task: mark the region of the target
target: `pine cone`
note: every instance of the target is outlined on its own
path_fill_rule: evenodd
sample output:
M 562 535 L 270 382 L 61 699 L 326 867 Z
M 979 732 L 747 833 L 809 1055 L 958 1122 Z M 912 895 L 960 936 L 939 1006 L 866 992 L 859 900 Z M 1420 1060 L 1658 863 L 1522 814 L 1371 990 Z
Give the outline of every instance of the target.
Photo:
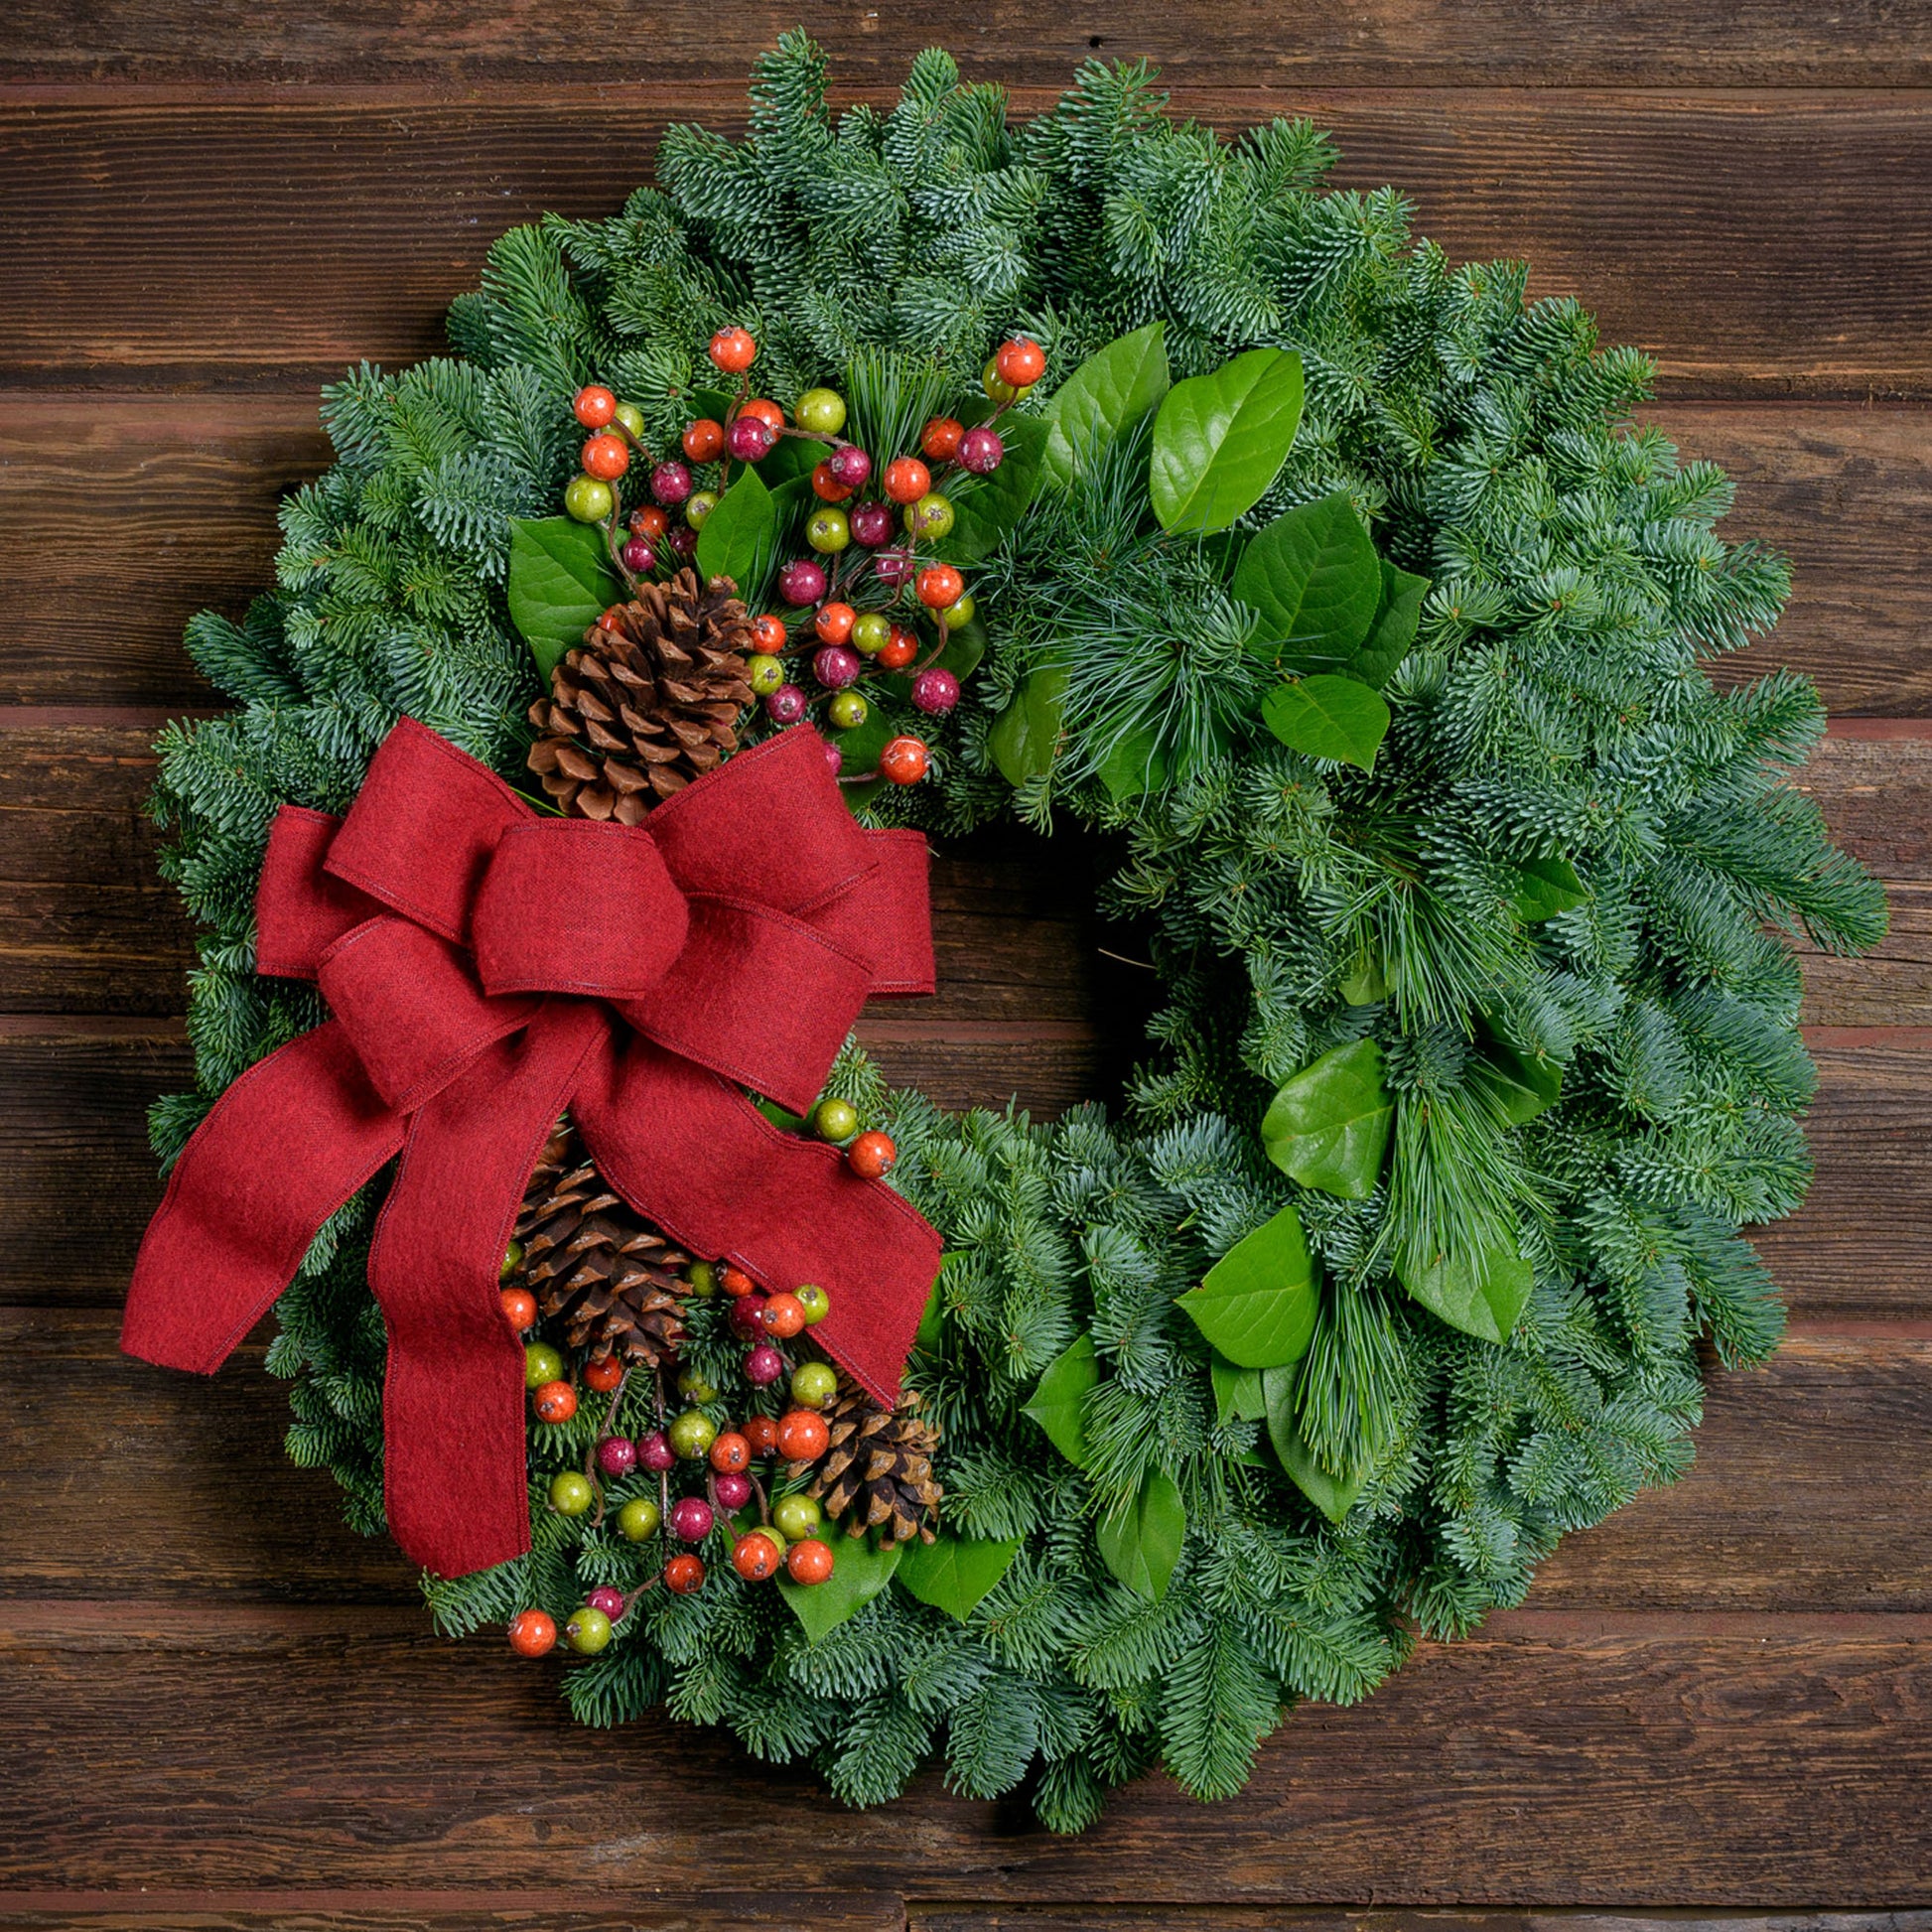
M 653 802 L 673 794 L 736 749 L 738 714 L 753 698 L 745 664 L 754 642 L 753 624 L 729 578 L 717 577 L 704 586 L 690 567 L 668 581 L 641 584 L 635 601 L 610 610 L 553 670 L 551 695 L 530 707 L 529 720 L 542 734 L 528 755 L 528 766 L 567 814 L 636 825 Z
M 828 1417 L 829 1449 L 815 1465 L 792 1463 L 792 1476 L 812 1473 L 808 1493 L 820 1502 L 829 1517 L 844 1522 L 849 1535 L 858 1536 L 875 1527 L 883 1528 L 885 1544 L 903 1543 L 916 1535 L 927 1543 L 934 1542 L 937 1511 L 943 1492 L 931 1473 L 931 1458 L 938 1446 L 938 1432 L 915 1414 L 918 1396 L 908 1394 L 897 1410 L 881 1409 L 858 1384 L 841 1375 L 839 1393 Z
M 528 1184 L 514 1234 L 524 1248 L 516 1276 L 535 1294 L 543 1314 L 564 1319 L 569 1346 L 587 1348 L 594 1358 L 621 1354 L 629 1364 L 654 1368 L 675 1352 L 684 1335 L 678 1297 L 689 1258 L 606 1186 L 570 1124 L 561 1121 L 548 1139 Z

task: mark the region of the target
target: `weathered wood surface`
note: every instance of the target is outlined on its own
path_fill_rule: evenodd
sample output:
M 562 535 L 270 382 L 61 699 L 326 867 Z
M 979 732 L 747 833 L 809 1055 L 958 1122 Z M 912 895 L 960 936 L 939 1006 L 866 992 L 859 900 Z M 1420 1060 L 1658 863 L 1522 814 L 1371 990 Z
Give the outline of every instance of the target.
M 1070 1846 L 926 1781 L 910 1803 L 854 1819 L 804 1778 L 658 1723 L 594 1736 L 561 1720 L 550 1670 L 431 1636 L 399 1556 L 341 1527 L 329 1482 L 282 1459 L 283 1396 L 253 1345 L 209 1383 L 120 1359 L 112 1316 L 155 1182 L 142 1109 L 188 1076 L 181 994 L 192 934 L 153 871 L 148 740 L 163 716 L 215 703 L 180 649 L 182 621 L 206 604 L 236 613 L 271 574 L 277 496 L 326 463 L 314 388 L 362 356 L 394 363 L 441 347 L 440 315 L 501 227 L 540 211 L 613 208 L 669 118 L 743 119 L 743 69 L 796 10 L 586 5 L 161 0 L 13 0 L 0 33 L 0 1339 L 15 1374 L 0 1431 L 0 1924 L 52 1927 L 778 1927 L 925 1932 L 1932 1932 L 1932 1872 L 1924 1805 L 1932 1680 L 1932 679 L 1926 406 L 1932 395 L 1932 6 L 1858 0 L 1827 12 L 1779 0 L 1693 11 L 1645 0 L 1586 8 L 1434 0 L 1024 13 L 1010 3 L 814 16 L 842 98 L 882 98 L 927 41 L 1041 105 L 1087 53 L 1160 59 L 1182 110 L 1222 125 L 1305 111 L 1337 130 L 1347 185 L 1397 181 L 1453 253 L 1531 256 L 1537 293 L 1574 293 L 1662 360 L 1656 422 L 1739 481 L 1729 531 L 1790 552 L 1797 581 L 1786 623 L 1722 676 L 1788 661 L 1816 677 L 1840 723 L 1800 779 L 1892 894 L 1894 933 L 1873 961 L 1805 960 L 1818 1179 L 1804 1213 L 1759 1237 L 1794 1311 L 1794 1335 L 1765 1371 L 1713 1375 L 1695 1468 L 1549 1559 L 1526 1608 L 1418 1663 L 1360 1711 L 1298 1713 L 1238 1802 L 1203 1810 L 1153 1780 Z M 868 1015 L 865 1034 L 887 1069 L 952 1106 L 1006 1099 L 1050 1112 L 1118 1083 L 1148 987 L 1088 909 L 1098 853 L 1004 835 L 946 849 L 935 874 L 943 994 Z

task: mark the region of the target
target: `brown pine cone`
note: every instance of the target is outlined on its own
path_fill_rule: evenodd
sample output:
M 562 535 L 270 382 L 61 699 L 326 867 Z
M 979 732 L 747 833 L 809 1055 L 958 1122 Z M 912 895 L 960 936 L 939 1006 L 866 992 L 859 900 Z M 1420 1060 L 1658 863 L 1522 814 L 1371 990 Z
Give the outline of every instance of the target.
M 755 641 L 752 621 L 730 579 L 717 576 L 704 585 L 688 566 L 667 582 L 645 582 L 633 602 L 613 608 L 553 669 L 551 695 L 536 702 L 527 715 L 540 734 L 526 760 L 547 793 L 567 814 L 636 825 L 651 804 L 676 792 L 736 749 L 738 716 L 753 697 L 746 666 Z
M 932 1475 L 931 1458 L 938 1447 L 938 1431 L 917 1416 L 918 1396 L 907 1394 L 897 1409 L 883 1409 L 859 1386 L 841 1373 L 839 1393 L 827 1418 L 830 1440 L 826 1452 L 815 1464 L 791 1463 L 792 1476 L 811 1475 L 808 1493 L 854 1537 L 880 1527 L 884 1544 L 905 1543 L 915 1536 L 932 1543 L 943 1490 Z
M 515 1236 L 524 1249 L 513 1278 L 533 1291 L 544 1315 L 563 1318 L 570 1347 L 587 1348 L 593 1357 L 621 1356 L 628 1365 L 655 1367 L 676 1352 L 684 1333 L 678 1299 L 690 1258 L 609 1189 L 586 1155 L 580 1138 L 566 1120 L 554 1129 L 539 1157 L 516 1223 Z

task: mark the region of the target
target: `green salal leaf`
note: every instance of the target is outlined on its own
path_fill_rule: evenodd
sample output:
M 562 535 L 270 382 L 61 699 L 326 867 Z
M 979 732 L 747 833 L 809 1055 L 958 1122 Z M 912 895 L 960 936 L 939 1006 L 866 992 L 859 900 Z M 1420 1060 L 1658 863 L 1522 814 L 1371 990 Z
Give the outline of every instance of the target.
M 1171 385 L 1165 345 L 1165 324 L 1158 322 L 1115 341 L 1085 360 L 1056 391 L 1046 407 L 1042 475 L 1047 483 L 1064 488 L 1080 464 L 1091 464 L 1101 458 L 1160 403 Z
M 746 466 L 718 501 L 700 528 L 694 562 L 701 578 L 723 576 L 731 579 L 742 599 L 756 604 L 776 551 L 777 510 L 771 491 L 757 470 Z
M 975 564 L 991 554 L 1016 526 L 1034 498 L 1041 479 L 1041 463 L 1047 440 L 1047 426 L 1040 417 L 1006 414 L 997 425 L 1006 450 L 999 468 L 984 478 L 956 481 L 946 491 L 956 514 L 952 530 L 935 547 L 936 554 L 959 564 Z
M 1090 1454 L 1084 1432 L 1083 1407 L 1086 1399 L 1098 1385 L 1101 1376 L 1095 1345 L 1090 1335 L 1081 1335 L 1047 1367 L 1022 1412 L 1036 1422 L 1059 1452 L 1076 1467 L 1085 1469 Z
M 1344 491 L 1287 510 L 1256 534 L 1243 553 L 1230 587 L 1235 597 L 1257 613 L 1262 622 L 1252 647 L 1263 658 L 1290 673 L 1344 669 L 1371 633 L 1383 594 L 1383 568 L 1365 524 Z
M 1380 959 L 1364 950 L 1338 982 L 1338 990 L 1345 1003 L 1352 1007 L 1359 1008 L 1378 1003 L 1388 997 L 1389 987 Z
M 1168 758 L 1156 731 L 1145 724 L 1119 736 L 1096 771 L 1111 797 L 1119 802 L 1160 788 L 1170 777 Z M 1095 730 L 1105 731 L 1104 724 Z
M 1419 1266 L 1397 1268 L 1398 1278 L 1411 1297 L 1454 1328 L 1498 1344 L 1508 1339 L 1532 1291 L 1534 1280 L 1531 1264 L 1511 1248 L 1461 1249 Z
M 1350 674 L 1380 691 L 1414 645 L 1423 602 L 1432 580 L 1402 571 L 1385 560 L 1378 560 L 1381 579 L 1381 600 L 1369 631 L 1345 665 Z
M 1339 1478 L 1320 1467 L 1308 1449 L 1300 1429 L 1295 1399 L 1299 1372 L 1291 1367 L 1268 1371 L 1263 1378 L 1268 1436 L 1285 1472 L 1331 1523 L 1340 1523 L 1364 1488 L 1366 1471 L 1357 1471 Z
M 1526 1052 L 1500 1037 L 1490 1034 L 1469 1063 L 1468 1077 L 1485 1092 L 1502 1116 L 1512 1125 L 1525 1125 L 1556 1103 L 1560 1096 L 1563 1074 L 1562 1065 L 1546 1056 Z
M 530 647 L 540 673 L 546 681 L 558 661 L 581 642 L 587 629 L 621 594 L 621 582 L 609 561 L 601 528 L 564 517 L 512 521 L 507 591 L 510 618 Z
M 1380 1175 L 1394 1118 L 1394 1102 L 1384 1083 L 1381 1048 L 1372 1038 L 1362 1038 L 1326 1052 L 1281 1087 L 1263 1118 L 1262 1139 L 1270 1160 L 1302 1184 L 1353 1200 L 1367 1199 Z
M 1313 1331 L 1318 1304 L 1313 1264 L 1299 1215 L 1290 1205 L 1247 1236 L 1209 1269 L 1199 1286 L 1179 1297 L 1177 1303 L 1217 1352 L 1239 1368 L 1265 1368 L 1296 1361 L 1308 1350 Z
M 1219 1424 L 1225 1425 L 1231 1421 L 1258 1421 L 1266 1415 L 1263 1370 L 1239 1366 L 1216 1353 L 1210 1364 L 1210 1373 Z
M 1063 704 L 1068 678 L 1066 670 L 1044 666 L 1032 672 L 1023 682 L 1012 703 L 993 726 L 987 742 L 996 766 L 1009 783 L 1017 788 L 1050 768 L 1057 750 L 1063 726 Z
M 914 1350 L 931 1355 L 937 1355 L 942 1347 L 944 1335 L 944 1312 L 940 1299 L 939 1283 L 935 1282 L 916 1331 L 913 1344 Z
M 1279 742 L 1305 755 L 1372 769 L 1377 751 L 1392 721 L 1388 706 L 1379 693 L 1352 678 L 1333 674 L 1318 674 L 1279 685 L 1263 700 L 1262 718 Z
M 1258 348 L 1239 355 L 1213 372 L 1181 381 L 1168 391 L 1155 418 L 1149 486 L 1157 518 L 1170 532 L 1225 529 L 1260 500 L 1283 467 L 1299 425 L 1303 400 L 1303 371 L 1299 355 L 1276 348 Z
M 1558 854 L 1520 865 L 1514 908 L 1519 919 L 1526 924 L 1538 922 L 1587 902 L 1589 894 L 1570 862 Z
M 1006 1575 L 1024 1540 L 963 1540 L 942 1535 L 929 1545 L 916 1541 L 903 1545 L 897 1575 L 898 1583 L 916 1598 L 962 1621 Z
M 835 1538 L 833 1575 L 816 1586 L 800 1586 L 781 1573 L 776 1581 L 779 1591 L 797 1618 L 811 1644 L 816 1644 L 888 1587 L 900 1563 L 903 1545 L 873 1548 L 869 1539 Z
M 1176 1484 L 1163 1469 L 1150 1471 L 1136 1496 L 1118 1510 L 1102 1517 L 1096 1529 L 1096 1546 L 1109 1571 L 1130 1589 L 1156 1601 L 1164 1597 L 1182 1549 L 1185 1532 L 1185 1510 Z

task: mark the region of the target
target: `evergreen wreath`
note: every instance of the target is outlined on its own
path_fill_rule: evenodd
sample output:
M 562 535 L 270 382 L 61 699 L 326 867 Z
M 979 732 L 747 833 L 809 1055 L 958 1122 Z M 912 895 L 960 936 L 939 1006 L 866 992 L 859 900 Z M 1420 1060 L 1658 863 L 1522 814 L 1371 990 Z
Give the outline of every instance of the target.
M 947 1256 L 907 1376 L 917 1407 L 889 1415 L 821 1372 L 829 1452 L 776 1482 L 848 1528 L 830 1581 L 639 1590 L 661 1563 L 657 1478 L 597 1446 L 653 1427 L 645 1385 L 593 1372 L 612 1355 L 680 1383 L 714 1433 L 747 1347 L 714 1272 L 635 1219 L 558 1133 L 537 1169 L 512 1262 L 542 1353 L 619 1396 L 530 1428 L 532 1554 L 427 1591 L 444 1629 L 577 1616 L 604 1591 L 620 1618 L 562 1678 L 574 1714 L 610 1725 L 660 1703 L 771 1761 L 808 1760 L 847 1803 L 884 1801 L 941 1748 L 954 1788 L 988 1798 L 1023 1785 L 1048 1828 L 1075 1832 L 1157 1761 L 1199 1797 L 1233 1794 L 1290 1706 L 1365 1697 L 1427 1636 L 1454 1637 L 1525 1594 L 1540 1557 L 1689 1462 L 1705 1339 L 1725 1365 L 1764 1360 L 1782 1332 L 1777 1294 L 1739 1228 L 1793 1211 L 1808 1184 L 1799 973 L 1785 934 L 1852 951 L 1882 935 L 1883 897 L 1787 779 L 1824 729 L 1818 693 L 1789 672 L 1716 690 L 1705 664 L 1774 623 L 1788 587 L 1779 558 L 1715 536 L 1730 484 L 1630 419 L 1650 372 L 1568 300 L 1527 304 L 1522 263 L 1456 266 L 1411 234 L 1399 195 L 1324 192 L 1333 148 L 1309 122 L 1281 120 L 1231 141 L 1171 118 L 1147 69 L 1089 64 L 1056 108 L 1020 127 L 941 51 L 920 55 L 895 108 L 828 112 L 824 57 L 799 33 L 759 64 L 745 141 L 680 126 L 620 215 L 515 228 L 449 316 L 455 355 L 388 376 L 366 365 L 325 393 L 336 466 L 285 503 L 277 586 L 239 621 L 197 618 L 188 648 L 237 709 L 160 739 L 164 868 L 206 928 L 189 1008 L 199 1086 L 153 1110 L 165 1161 L 239 1073 L 325 1017 L 313 990 L 254 974 L 253 890 L 278 804 L 344 810 L 383 735 L 406 712 L 524 787 L 534 740 L 617 703 L 579 639 L 663 677 L 683 555 L 645 564 L 594 491 L 554 518 L 582 443 L 572 398 L 608 383 L 657 450 L 711 411 L 707 339 L 750 328 L 762 389 L 787 411 L 834 383 L 882 463 L 943 408 L 997 420 L 1007 459 L 948 508 L 981 615 L 951 600 L 931 661 L 954 685 L 875 674 L 840 719 L 851 801 L 866 820 L 960 834 L 1008 812 L 1110 834 L 1124 856 L 1105 902 L 1148 930 L 1167 999 L 1123 1115 L 945 1114 L 845 1050 L 819 1126 L 841 1140 L 869 1121 L 897 1145 L 894 1181 L 944 1235 Z M 292 1383 L 291 1456 L 337 1476 L 357 1529 L 381 1527 L 383 1326 L 363 1274 L 380 1180 L 333 1218 L 283 1298 L 268 1367 Z M 604 777 L 534 760 L 553 799 L 626 799 L 624 759 L 671 787 L 730 752 L 750 670 L 741 613 L 668 737 L 639 726 Z M 781 550 L 827 494 L 745 466 L 697 540 L 700 568 L 723 557 L 754 611 Z M 879 783 L 887 744 L 923 733 L 926 783 Z M 1009 334 L 1044 351 L 1031 387 L 986 362 Z

